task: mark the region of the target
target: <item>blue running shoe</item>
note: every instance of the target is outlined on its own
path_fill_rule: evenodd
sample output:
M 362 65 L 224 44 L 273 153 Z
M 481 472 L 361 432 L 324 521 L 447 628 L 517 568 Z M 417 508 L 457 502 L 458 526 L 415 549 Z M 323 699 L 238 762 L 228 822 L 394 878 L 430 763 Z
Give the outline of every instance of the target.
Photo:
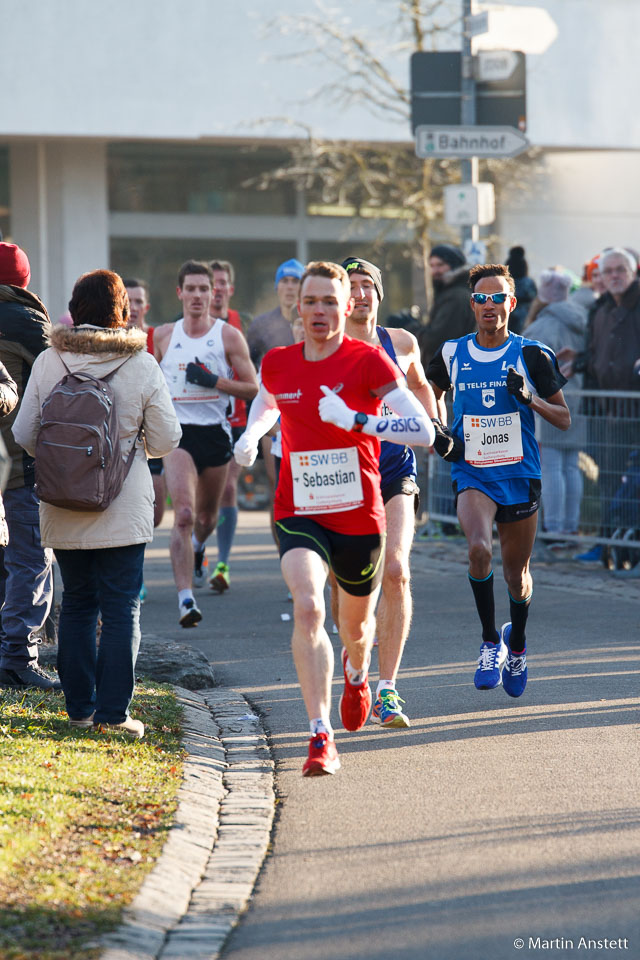
M 582 563 L 601 563 L 603 556 L 603 546 L 600 544 L 596 544 L 588 551 L 574 557 L 575 560 Z
M 523 693 L 527 683 L 528 672 L 526 662 L 526 651 L 521 654 L 514 654 L 509 647 L 509 639 L 511 632 L 511 623 L 509 622 L 503 625 L 501 629 L 501 639 L 507 645 L 508 653 L 502 676 L 504 689 L 509 696 L 516 698 L 520 697 Z
M 405 701 L 400 698 L 395 689 L 384 688 L 380 691 L 380 695 L 376 698 L 371 715 L 371 721 L 387 728 L 406 728 L 410 727 L 410 721 L 402 711 L 401 706 Z
M 478 666 L 475 673 L 474 680 L 475 687 L 480 690 L 495 688 L 502 683 L 502 671 L 507 655 L 507 648 L 501 637 L 499 643 L 495 644 L 487 643 L 482 643 L 478 660 Z

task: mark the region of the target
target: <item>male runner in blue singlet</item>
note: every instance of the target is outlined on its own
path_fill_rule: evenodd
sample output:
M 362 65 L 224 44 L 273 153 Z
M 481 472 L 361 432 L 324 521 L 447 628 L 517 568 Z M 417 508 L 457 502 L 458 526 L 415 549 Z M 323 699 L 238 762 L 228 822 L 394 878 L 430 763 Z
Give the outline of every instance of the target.
M 532 593 L 530 562 L 536 530 L 541 488 L 540 458 L 535 436 L 534 412 L 562 431 L 570 427 L 570 414 L 561 391 L 566 379 L 560 374 L 555 354 L 545 345 L 508 332 L 509 315 L 516 306 L 515 285 L 507 267 L 498 263 L 474 266 L 470 274 L 471 304 L 478 332 L 442 344 L 428 365 L 427 374 L 439 403 L 440 420 L 436 422 L 435 451 L 450 463 L 458 518 L 468 543 L 469 577 L 482 627 L 482 642 L 474 682 L 477 689 L 493 689 L 502 683 L 509 696 L 521 697 L 527 682 L 525 630 Z M 496 522 L 510 607 L 510 619 L 497 633 L 495 621 L 492 561 L 492 525 Z M 446 426 L 444 394 L 453 389 L 453 423 L 450 431 Z
M 387 520 L 387 543 L 381 593 L 376 615 L 376 626 L 378 642 L 379 681 L 371 717 L 372 721 L 384 727 L 409 727 L 409 720 L 402 710 L 396 687 L 397 674 L 411 622 L 412 608 L 409 558 L 415 530 L 415 515 L 418 505 L 419 489 L 416 482 L 417 471 L 415 455 L 411 447 L 382 440 L 379 464 L 381 477 L 381 490 Z M 347 317 L 345 331 L 348 336 L 383 348 L 405 375 L 408 386 L 431 418 L 437 414 L 436 402 L 424 372 L 417 340 L 409 331 L 402 329 L 387 329 L 377 325 L 378 311 L 384 295 L 381 272 L 373 263 L 358 257 L 348 257 L 342 264 L 349 276 L 354 304 L 352 313 Z M 383 407 L 384 415 L 390 412 Z

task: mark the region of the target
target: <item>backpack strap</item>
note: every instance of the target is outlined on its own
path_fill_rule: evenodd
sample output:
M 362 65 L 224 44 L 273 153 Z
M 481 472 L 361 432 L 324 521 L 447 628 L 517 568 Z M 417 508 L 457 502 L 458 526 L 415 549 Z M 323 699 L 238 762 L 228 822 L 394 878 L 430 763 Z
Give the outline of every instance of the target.
M 108 374 L 100 378 L 102 380 L 106 382 L 110 381 L 114 374 L 118 372 L 126 362 L 132 358 L 130 356 L 125 358 L 117 367 Z
M 142 423 L 134 439 L 132 447 L 129 453 L 125 462 L 125 480 L 128 475 L 130 469 L 133 462 L 135 452 L 137 445 L 141 439 L 144 429 Z

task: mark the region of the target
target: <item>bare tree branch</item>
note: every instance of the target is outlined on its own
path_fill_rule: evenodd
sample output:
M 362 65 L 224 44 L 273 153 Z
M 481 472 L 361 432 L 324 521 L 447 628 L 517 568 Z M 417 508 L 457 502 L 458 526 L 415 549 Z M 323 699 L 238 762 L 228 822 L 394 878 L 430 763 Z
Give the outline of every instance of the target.
M 314 11 L 296 17 L 282 16 L 271 20 L 266 29 L 296 42 L 296 50 L 280 56 L 290 62 L 303 64 L 309 76 L 314 77 L 319 66 L 323 78 L 313 91 L 305 93 L 305 103 L 314 98 L 343 107 L 360 106 L 374 116 L 406 125 L 409 140 L 410 89 L 398 77 L 397 64 L 407 61 L 411 51 L 439 48 L 443 41 L 453 43 L 460 33 L 461 13 L 459 0 L 385 0 L 393 14 L 386 29 L 368 37 L 365 26 L 354 29 L 343 9 L 334 10 L 321 0 L 316 0 Z M 443 222 L 443 186 L 461 181 L 459 163 L 444 159 L 419 160 L 409 142 L 375 145 L 316 138 L 309 129 L 300 127 L 304 135 L 289 146 L 290 160 L 248 182 L 259 189 L 269 189 L 270 184 L 288 182 L 306 190 L 308 195 L 329 206 L 338 205 L 359 215 L 365 210 L 367 217 L 380 210 L 378 242 L 382 243 L 399 220 L 409 220 L 416 243 L 407 253 L 424 266 L 434 236 L 456 240 L 455 232 Z M 535 150 L 517 160 L 481 161 L 481 176 L 503 186 L 512 184 L 524 190 L 538 163 Z

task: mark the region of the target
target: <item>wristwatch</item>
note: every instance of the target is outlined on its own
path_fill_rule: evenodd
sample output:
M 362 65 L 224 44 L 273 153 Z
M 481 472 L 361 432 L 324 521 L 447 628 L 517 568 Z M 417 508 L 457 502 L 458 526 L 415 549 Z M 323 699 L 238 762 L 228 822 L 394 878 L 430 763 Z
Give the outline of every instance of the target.
M 352 431 L 358 433 L 362 432 L 363 428 L 368 422 L 368 415 L 362 412 L 357 412 L 354 417 L 354 423 L 352 427 Z

